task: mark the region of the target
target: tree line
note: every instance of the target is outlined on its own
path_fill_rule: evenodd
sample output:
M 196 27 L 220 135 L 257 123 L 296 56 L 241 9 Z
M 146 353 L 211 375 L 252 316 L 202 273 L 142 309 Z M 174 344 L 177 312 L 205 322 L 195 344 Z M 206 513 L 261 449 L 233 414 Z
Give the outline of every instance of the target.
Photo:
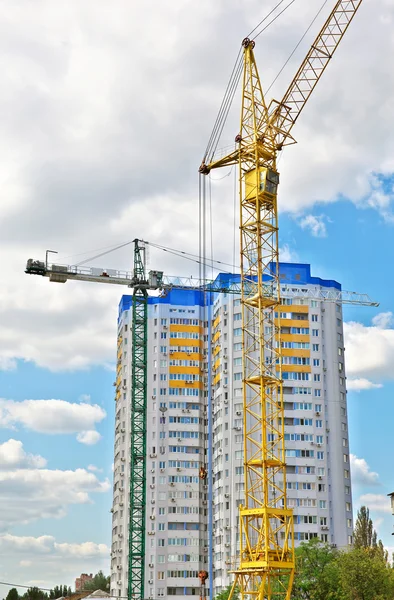
M 378 540 L 368 508 L 364 506 L 358 511 L 353 538 L 353 546 L 345 551 L 340 550 L 315 538 L 299 546 L 296 550 L 296 572 L 291 596 L 291 600 L 394 600 L 394 556 L 390 560 L 381 540 Z M 230 586 L 215 596 L 215 600 L 227 600 L 232 586 Z M 239 591 L 232 599 L 239 600 Z
M 48 592 L 37 587 L 32 587 L 26 590 L 21 596 L 16 588 L 11 588 L 8 593 L 5 600 L 55 600 L 62 597 L 67 597 L 72 595 L 71 587 L 64 585 L 56 586 Z M 104 575 L 101 570 L 90 580 L 85 582 L 84 585 L 83 591 L 93 591 L 98 590 L 109 591 L 110 581 L 110 577 Z

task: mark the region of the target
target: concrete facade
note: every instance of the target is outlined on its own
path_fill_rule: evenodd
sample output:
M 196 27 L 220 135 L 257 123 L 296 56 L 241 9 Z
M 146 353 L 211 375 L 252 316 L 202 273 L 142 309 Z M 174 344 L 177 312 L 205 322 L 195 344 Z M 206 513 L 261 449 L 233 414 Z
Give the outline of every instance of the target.
M 241 307 L 239 297 L 232 294 L 216 294 L 208 312 L 203 306 L 201 293 L 189 291 L 172 291 L 164 298 L 150 298 L 148 312 L 148 371 L 147 476 L 145 598 L 200 595 L 198 570 L 211 571 L 213 596 L 230 583 L 229 569 L 239 546 L 238 506 L 243 500 Z M 342 307 L 338 303 L 283 297 L 280 319 L 283 347 L 283 365 L 288 503 L 294 510 L 296 544 L 314 537 L 343 548 L 351 543 L 353 530 L 344 358 Z M 129 460 L 130 448 L 130 362 L 131 348 L 130 297 L 123 297 L 120 307 L 118 327 L 118 363 L 122 373 L 122 385 L 116 401 L 113 522 L 111 568 L 111 596 L 127 596 Z M 295 289 L 341 289 L 338 283 L 311 277 L 309 266 L 283 264 L 280 278 Z M 200 467 L 208 465 L 208 436 L 212 441 L 212 478 L 201 478 Z M 210 374 L 212 429 L 208 429 L 205 386 Z M 212 528 L 208 516 L 209 498 L 212 503 Z

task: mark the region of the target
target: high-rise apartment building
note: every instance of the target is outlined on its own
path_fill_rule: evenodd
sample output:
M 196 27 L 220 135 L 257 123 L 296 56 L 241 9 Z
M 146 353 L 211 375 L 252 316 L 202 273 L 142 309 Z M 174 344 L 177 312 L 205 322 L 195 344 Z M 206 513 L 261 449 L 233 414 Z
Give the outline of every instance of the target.
M 239 295 L 216 293 L 208 310 L 204 305 L 202 293 L 194 291 L 171 290 L 164 298 L 150 298 L 148 309 L 148 385 L 145 598 L 199 595 L 199 570 L 209 571 L 212 580 L 207 583 L 213 596 L 230 583 L 231 577 L 227 573 L 239 548 L 238 506 L 244 500 L 243 463 L 241 305 Z M 280 264 L 280 276 L 284 291 L 280 318 L 286 441 L 288 505 L 294 509 L 295 544 L 317 537 L 323 541 L 342 547 L 352 543 L 353 528 L 345 379 L 342 306 L 335 302 L 321 302 L 316 299 L 322 291 L 340 290 L 339 283 L 311 277 L 309 264 Z M 130 451 L 130 414 L 131 296 L 124 296 L 120 304 L 118 327 L 118 371 L 123 386 L 117 390 L 116 412 L 111 580 L 111 595 L 127 596 Z M 207 382 L 209 369 L 211 428 L 207 427 Z M 208 464 L 207 447 L 211 447 L 211 473 L 202 478 L 200 469 Z M 212 519 L 208 518 L 208 506 L 212 506 Z

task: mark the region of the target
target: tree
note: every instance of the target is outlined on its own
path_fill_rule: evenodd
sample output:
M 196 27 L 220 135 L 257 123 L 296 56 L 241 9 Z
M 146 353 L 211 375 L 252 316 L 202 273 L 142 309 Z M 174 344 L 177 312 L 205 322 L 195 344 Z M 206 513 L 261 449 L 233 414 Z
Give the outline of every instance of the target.
M 228 600 L 232 588 L 232 584 L 229 585 L 215 596 L 214 600 Z M 234 593 L 232 597 L 232 600 L 238 600 L 239 598 L 239 590 L 236 586 Z
M 59 585 L 61 586 L 56 586 L 52 589 L 50 590 L 49 595 L 49 600 L 56 600 L 57 598 L 71 596 L 72 592 L 71 587 L 67 587 L 67 585 Z
M 94 591 L 97 590 L 108 591 L 110 587 L 110 577 L 105 576 L 101 570 L 89 581 L 86 581 L 84 585 L 84 590 Z
M 293 586 L 292 596 L 292 600 L 339 600 L 341 597 L 338 590 L 339 572 L 337 560 L 338 556 L 338 552 L 329 545 L 321 542 L 318 538 L 314 538 L 308 542 L 302 544 L 296 550 L 296 573 Z
M 383 563 L 388 563 L 388 553 L 385 549 L 381 540 L 377 540 L 377 534 L 373 526 L 373 522 L 369 514 L 369 509 L 363 505 L 358 512 L 354 532 L 354 548 L 359 549 L 364 549 L 372 555 L 378 557 Z
M 358 512 L 355 526 L 353 539 L 355 548 L 374 549 L 377 547 L 377 534 L 373 527 L 373 523 L 370 517 L 368 507 L 362 506 Z
M 48 599 L 48 595 L 38 587 L 30 587 L 22 597 L 23 600 L 46 600 Z
M 18 592 L 16 588 L 11 588 L 8 593 L 6 597 L 6 600 L 20 600 L 20 597 Z
M 377 555 L 372 553 L 364 548 L 356 548 L 351 551 L 341 553 L 339 561 L 340 583 L 344 598 L 351 600 L 392 600 L 394 592 L 394 583 L 393 570 Z

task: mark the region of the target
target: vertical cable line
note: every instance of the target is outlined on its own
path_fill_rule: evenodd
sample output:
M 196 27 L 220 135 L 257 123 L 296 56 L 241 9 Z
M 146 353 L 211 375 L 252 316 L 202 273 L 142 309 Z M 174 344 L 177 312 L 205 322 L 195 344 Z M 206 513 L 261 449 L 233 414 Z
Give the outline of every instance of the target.
M 212 317 L 211 313 L 212 293 L 208 291 L 204 286 L 200 294 L 200 320 L 204 323 L 203 332 L 207 331 L 207 351 L 205 351 L 205 343 L 204 334 L 202 339 L 203 347 L 203 360 L 207 365 L 207 380 L 203 387 L 202 393 L 201 404 L 203 408 L 202 412 L 204 421 L 204 454 L 202 467 L 206 470 L 206 476 L 202 480 L 208 487 L 208 491 L 204 485 L 203 494 L 207 493 L 208 517 L 208 575 L 210 590 L 210 597 L 212 597 L 213 573 L 213 523 L 212 500 L 212 402 L 211 390 L 212 386 L 211 364 L 212 360 L 211 349 L 211 341 L 212 336 L 211 321 Z M 199 174 L 199 277 L 200 281 L 206 281 L 207 265 L 207 222 L 206 178 Z M 208 325 L 205 330 L 205 321 Z

